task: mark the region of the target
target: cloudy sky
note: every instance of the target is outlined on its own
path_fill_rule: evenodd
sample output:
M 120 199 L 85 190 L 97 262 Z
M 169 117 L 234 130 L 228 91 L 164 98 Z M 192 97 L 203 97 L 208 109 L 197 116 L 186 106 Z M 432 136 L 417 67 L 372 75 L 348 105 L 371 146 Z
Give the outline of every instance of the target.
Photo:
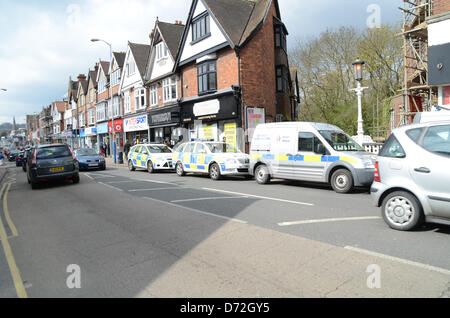
M 100 38 L 112 43 L 114 51 L 126 51 L 127 41 L 146 44 L 150 41 L 148 37 L 157 15 L 161 21 L 172 22 L 179 20 L 186 22 L 191 0 L 14 0 L 0 0 L 0 89 L 5 88 L 6 92 L 0 90 L 0 122 L 11 121 L 14 115 L 18 123 L 25 123 L 25 115 L 40 112 L 42 107 L 56 100 L 61 100 L 66 93 L 69 76 L 76 78 L 78 74 L 87 72 L 100 59 L 109 60 L 109 48 L 102 42 L 91 43 L 90 38 Z M 380 10 L 381 23 L 400 23 L 402 13 L 396 8 L 402 4 L 400 0 L 279 0 L 281 15 L 289 31 L 288 45 L 301 38 L 314 36 L 327 29 L 350 25 L 359 28 L 366 28 L 368 18 L 372 22 L 374 4 Z

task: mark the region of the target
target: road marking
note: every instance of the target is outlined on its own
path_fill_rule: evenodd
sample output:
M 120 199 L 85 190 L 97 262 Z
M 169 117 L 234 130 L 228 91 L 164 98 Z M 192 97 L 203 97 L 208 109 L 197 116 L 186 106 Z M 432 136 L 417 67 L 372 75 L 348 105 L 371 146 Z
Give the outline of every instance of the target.
M 287 226 L 296 225 L 307 224 L 318 223 L 333 222 L 348 221 L 367 220 L 376 219 L 380 219 L 380 217 L 376 216 L 368 216 L 366 217 L 355 217 L 337 218 L 317 219 L 308 220 L 285 222 L 278 223 L 279 226 Z
M 168 190 L 172 190 L 189 189 L 193 189 L 195 188 L 183 187 L 163 187 L 165 188 L 160 188 L 142 189 L 136 189 L 128 190 L 128 192 L 140 192 L 153 191 Z
M 98 182 L 98 183 L 110 188 L 115 190 L 123 192 L 123 190 L 121 189 L 110 185 L 102 182 Z
M 174 200 L 169 202 L 174 203 L 183 202 L 200 201 L 209 200 L 226 199 L 234 199 L 249 198 L 245 196 L 241 196 L 239 197 L 214 197 L 198 198 L 192 199 Z
M 252 197 L 257 198 L 269 200 L 283 202 L 288 203 L 301 205 L 314 206 L 314 204 L 310 203 L 301 202 L 297 201 L 286 200 L 277 198 L 267 197 L 255 195 L 250 194 L 240 193 L 229 191 L 215 189 L 207 188 L 201 188 L 204 190 L 216 192 L 221 192 L 230 194 L 234 194 L 248 197 Z
M 139 179 L 135 179 L 138 181 L 150 182 L 162 184 L 167 184 L 174 185 L 178 186 L 178 184 L 169 182 L 157 181 L 151 180 Z
M 5 216 L 5 218 L 12 233 L 12 237 L 16 237 L 18 236 L 18 232 L 10 216 L 10 215 L 7 202 L 7 198 L 9 190 L 10 190 L 11 184 L 8 184 L 8 186 L 4 193 L 3 200 L 3 209 Z
M 386 259 L 393 261 L 399 262 L 405 264 L 414 266 L 432 271 L 438 272 L 450 276 L 450 270 L 430 265 L 417 262 L 404 259 L 391 256 L 384 254 L 379 253 L 350 246 L 344 246 L 345 249 L 361 253 Z
M 92 180 L 94 180 L 94 178 L 88 174 L 85 174 L 85 176 L 86 176 Z
M 137 181 L 133 180 L 135 181 L 118 181 L 106 182 L 107 184 L 122 183 L 134 183 Z
M 117 176 L 106 175 L 97 173 L 86 173 L 86 175 L 92 175 L 96 176 L 94 175 L 100 176 L 100 178 L 113 178 Z
M 215 214 L 208 212 L 203 211 L 187 207 L 169 202 L 156 199 L 148 197 L 142 197 L 145 199 L 153 201 L 183 209 L 196 213 L 202 214 L 231 221 L 243 224 L 247 224 L 248 222 L 241 220 L 233 218 L 231 218 Z
M 4 227 L 2 219 L 0 217 L 0 238 L 8 264 L 13 280 L 16 291 L 19 298 L 27 298 L 27 294 L 21 278 L 20 272 L 16 264 L 7 236 L 6 231 Z M 4 184 L 0 192 L 0 197 L 3 192 L 5 188 L 6 184 Z

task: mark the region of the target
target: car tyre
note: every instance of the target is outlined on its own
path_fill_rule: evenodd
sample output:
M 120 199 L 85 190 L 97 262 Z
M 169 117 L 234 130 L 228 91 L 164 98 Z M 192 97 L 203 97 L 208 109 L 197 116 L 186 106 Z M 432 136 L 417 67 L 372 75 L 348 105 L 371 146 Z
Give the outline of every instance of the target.
M 179 161 L 176 165 L 176 172 L 178 176 L 184 176 L 185 174 L 184 167 L 183 169 L 183 164 L 180 162 Z
M 77 175 L 73 175 L 72 180 L 74 184 L 76 184 L 80 182 L 80 178 L 79 174 L 75 174 Z
M 147 163 L 147 170 L 149 173 L 153 173 L 154 171 L 153 164 L 151 160 L 150 159 Z
M 354 180 L 352 174 L 349 170 L 345 169 L 338 169 L 332 174 L 331 181 L 331 185 L 334 191 L 338 193 L 347 193 L 351 191 L 353 187 L 354 183 Z
M 33 190 L 37 189 L 38 187 L 38 183 L 36 182 L 30 181 L 31 187 Z
M 263 164 L 257 167 L 255 171 L 255 178 L 258 184 L 265 184 L 269 183 L 270 179 L 270 174 L 267 166 Z
M 383 200 L 381 210 L 384 221 L 393 229 L 403 231 L 408 231 L 418 226 L 423 220 L 423 211 L 419 202 L 415 196 L 408 192 L 402 191 L 396 191 L 386 196 Z
M 129 159 L 128 164 L 129 171 L 134 171 L 136 170 L 131 159 L 130 161 Z
M 221 177 L 220 168 L 218 164 L 216 163 L 214 163 L 210 166 L 209 171 L 209 175 L 212 180 L 219 180 Z

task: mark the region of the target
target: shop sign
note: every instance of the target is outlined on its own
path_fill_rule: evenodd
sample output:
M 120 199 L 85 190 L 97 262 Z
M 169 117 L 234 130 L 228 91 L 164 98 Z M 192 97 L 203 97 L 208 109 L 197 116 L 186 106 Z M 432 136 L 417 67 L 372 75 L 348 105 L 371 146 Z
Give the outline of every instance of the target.
M 108 132 L 108 124 L 106 123 L 99 125 L 95 128 L 97 128 L 97 134 L 107 134 Z
M 89 127 L 85 129 L 85 132 L 86 136 L 93 136 L 97 135 L 97 128 L 95 127 Z
M 220 101 L 217 99 L 213 100 L 211 100 L 194 104 L 193 111 L 194 115 L 197 117 L 216 114 L 219 113 L 220 109 Z
M 236 123 L 229 123 L 224 125 L 224 135 L 226 139 L 226 142 L 236 148 L 237 144 L 236 131 Z
M 127 132 L 140 131 L 144 130 L 148 130 L 149 126 L 148 125 L 148 118 L 147 114 L 141 116 L 125 119 L 124 127 L 124 131 Z
M 114 132 L 117 133 L 123 132 L 123 120 L 121 119 L 114 119 L 114 128 L 115 126 Z M 109 133 L 112 133 L 112 121 L 109 121 Z

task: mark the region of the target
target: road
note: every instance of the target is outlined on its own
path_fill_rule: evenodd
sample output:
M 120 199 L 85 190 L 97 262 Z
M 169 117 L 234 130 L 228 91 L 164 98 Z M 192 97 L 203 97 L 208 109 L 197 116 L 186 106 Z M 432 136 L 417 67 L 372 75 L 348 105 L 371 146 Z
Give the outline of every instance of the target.
M 10 167 L 4 181 L 2 222 L 6 238 L 2 239 L 3 249 L 0 253 L 0 297 L 450 297 L 450 227 L 427 224 L 412 232 L 400 232 L 389 229 L 380 217 L 379 208 L 373 207 L 367 190 L 362 189 L 350 194 L 336 194 L 329 186 L 277 180 L 268 185 L 258 185 L 255 181 L 236 178 L 214 181 L 207 177 L 188 175 L 182 178 L 172 173 L 131 172 L 123 168 L 110 168 L 106 171 L 82 173 L 81 182 L 76 185 L 69 182 L 54 182 L 32 191 L 21 169 Z M 367 284 L 374 267 L 379 271 L 379 286 Z M 80 288 L 73 288 L 73 277 L 79 277 Z

